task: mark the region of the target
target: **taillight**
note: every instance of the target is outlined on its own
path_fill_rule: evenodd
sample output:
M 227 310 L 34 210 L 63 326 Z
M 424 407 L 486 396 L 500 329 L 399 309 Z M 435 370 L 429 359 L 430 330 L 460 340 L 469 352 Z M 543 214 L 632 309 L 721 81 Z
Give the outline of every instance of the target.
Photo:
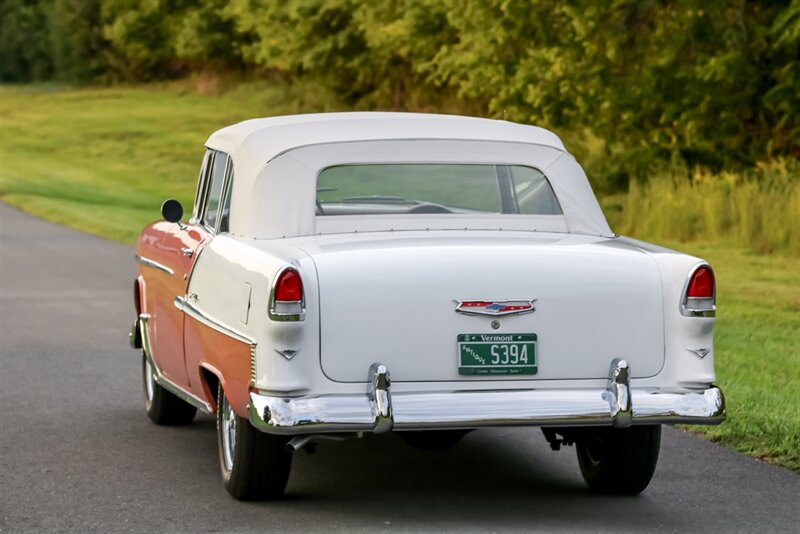
M 278 276 L 275 288 L 275 300 L 283 302 L 294 302 L 301 301 L 303 293 L 302 281 L 299 274 L 296 270 L 290 268 L 285 270 Z
M 694 298 L 713 298 L 714 292 L 715 281 L 713 272 L 710 266 L 704 265 L 696 269 L 690 278 L 687 290 L 687 296 Z
M 298 321 L 303 319 L 304 311 L 304 297 L 302 280 L 298 271 L 293 268 L 289 267 L 279 272 L 274 282 L 271 293 L 269 307 L 269 315 L 271 319 L 282 321 Z
M 693 316 L 711 317 L 715 315 L 715 278 L 712 268 L 706 264 L 701 264 L 694 269 L 689 276 L 682 300 L 682 304 L 681 308 L 684 315 Z

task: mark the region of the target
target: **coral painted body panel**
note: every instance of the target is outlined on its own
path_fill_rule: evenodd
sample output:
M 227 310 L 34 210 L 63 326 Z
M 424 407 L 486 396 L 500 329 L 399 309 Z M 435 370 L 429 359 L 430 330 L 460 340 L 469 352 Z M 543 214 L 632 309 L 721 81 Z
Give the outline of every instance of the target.
M 193 265 L 195 255 L 203 241 L 208 237 L 208 233 L 202 228 L 195 226 L 181 228 L 177 223 L 159 222 L 148 227 L 144 232 L 137 250 L 138 257 L 154 262 L 159 268 L 143 263 L 140 270 L 149 290 L 148 308 L 144 310 L 151 315 L 151 333 L 153 346 L 157 347 L 153 352 L 153 357 L 161 372 L 169 379 L 175 383 L 185 387 L 190 387 L 185 363 L 183 359 L 184 349 L 183 332 L 184 326 L 184 313 L 174 306 L 175 296 L 185 296 L 188 277 Z

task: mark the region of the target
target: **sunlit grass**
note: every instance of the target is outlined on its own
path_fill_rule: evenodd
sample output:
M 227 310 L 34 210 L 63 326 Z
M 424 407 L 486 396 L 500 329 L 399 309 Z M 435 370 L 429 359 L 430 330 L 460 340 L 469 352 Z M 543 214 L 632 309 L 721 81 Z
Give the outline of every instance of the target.
M 753 172 L 751 176 L 697 174 L 692 181 L 671 176 L 654 177 L 649 185 L 603 202 L 614 230 L 701 256 L 710 261 L 717 272 L 719 308 L 715 346 L 718 381 L 728 397 L 729 419 L 723 425 L 702 431 L 708 437 L 745 453 L 800 471 L 800 264 L 798 259 L 800 202 L 796 162 L 779 162 Z M 0 87 L 0 194 L 4 201 L 52 221 L 131 244 L 143 225 L 157 218 L 161 201 L 170 196 L 190 205 L 207 136 L 222 126 L 256 116 L 336 110 L 336 101 L 313 86 L 290 87 L 274 83 L 246 85 L 218 96 L 202 96 L 182 85 L 73 90 L 48 87 Z
M 692 427 L 709 438 L 761 459 L 800 471 L 800 260 L 792 257 L 757 255 L 745 249 L 713 244 L 666 244 L 708 260 L 715 269 L 718 287 L 718 309 L 715 333 L 715 361 L 718 383 L 725 393 L 728 410 L 728 420 L 719 427 Z
M 141 226 L 159 217 L 159 206 L 166 197 L 174 197 L 188 207 L 192 197 L 207 137 L 222 126 L 253 117 L 333 110 L 335 100 L 311 86 L 289 86 L 259 83 L 246 85 L 218 96 L 202 96 L 180 84 L 152 87 L 67 89 L 63 90 L 46 86 L 22 87 L 3 86 L 0 101 L 0 141 L 3 149 L 0 167 L 0 193 L 4 201 L 38 215 L 72 227 L 133 244 Z

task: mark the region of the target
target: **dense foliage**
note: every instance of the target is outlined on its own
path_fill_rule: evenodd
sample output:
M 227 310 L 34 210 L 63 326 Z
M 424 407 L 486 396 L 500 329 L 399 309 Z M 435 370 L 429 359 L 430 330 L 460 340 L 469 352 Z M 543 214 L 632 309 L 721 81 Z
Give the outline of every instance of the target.
M 607 190 L 624 189 L 632 176 L 646 179 L 655 166 L 704 167 L 714 171 L 744 167 L 779 156 L 799 157 L 800 149 L 800 0 L 747 1 L 743 0 L 571 0 L 390 0 L 378 2 L 359 0 L 0 0 L 0 78 L 4 81 L 61 80 L 71 82 L 146 81 L 200 74 L 282 77 L 313 82 L 337 94 L 348 107 L 457 111 L 543 125 L 561 133 Z

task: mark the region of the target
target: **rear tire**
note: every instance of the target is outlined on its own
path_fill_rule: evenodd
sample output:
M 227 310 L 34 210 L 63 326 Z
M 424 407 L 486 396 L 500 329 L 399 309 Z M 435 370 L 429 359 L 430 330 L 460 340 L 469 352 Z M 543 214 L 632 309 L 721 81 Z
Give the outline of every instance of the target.
M 143 353 L 142 362 L 144 405 L 148 416 L 156 425 L 189 425 L 193 420 L 196 413 L 196 408 L 177 397 L 157 384 L 155 380 L 155 371 Z
M 642 492 L 648 485 L 653 475 L 659 457 L 661 430 L 661 425 L 631 426 L 625 429 L 605 428 L 592 429 L 582 432 L 576 441 L 576 449 L 582 475 L 588 486 L 592 489 L 601 493 L 621 495 L 633 495 Z
M 456 446 L 461 440 L 470 430 L 427 430 L 425 431 L 403 431 L 397 433 L 408 443 L 419 450 L 428 451 L 441 451 L 450 449 Z
M 270 500 L 279 498 L 283 493 L 290 473 L 292 454 L 287 448 L 288 437 L 266 434 L 253 427 L 247 419 L 239 417 L 231 408 L 221 384 L 218 387 L 217 424 L 220 467 L 226 490 L 237 500 Z

